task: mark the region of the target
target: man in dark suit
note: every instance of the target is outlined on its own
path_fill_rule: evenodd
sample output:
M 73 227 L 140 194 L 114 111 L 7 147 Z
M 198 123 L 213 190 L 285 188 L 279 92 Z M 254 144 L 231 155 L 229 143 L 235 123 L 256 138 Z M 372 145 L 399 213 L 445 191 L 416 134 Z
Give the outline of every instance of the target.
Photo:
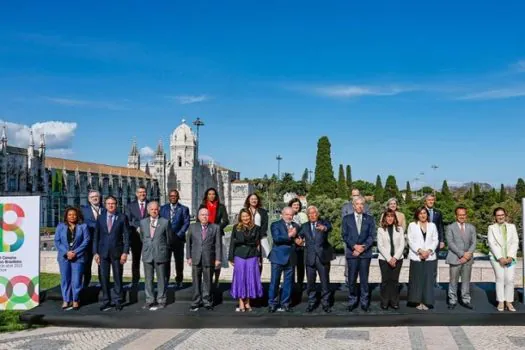
M 436 199 L 435 195 L 431 194 L 427 194 L 425 197 L 425 206 L 429 214 L 429 222 L 433 222 L 436 226 L 438 232 L 438 236 L 439 244 L 435 251 L 436 255 L 439 261 L 439 251 L 444 248 L 445 244 L 445 230 L 443 221 L 443 217 L 442 213 L 438 210 L 434 208 L 435 203 Z M 439 288 L 437 281 L 437 272 L 438 266 L 436 263 L 436 268 L 434 272 L 434 280 L 435 286 Z
M 328 240 L 328 235 L 332 228 L 328 221 L 319 219 L 319 210 L 314 206 L 310 206 L 307 210 L 308 222 L 303 224 L 299 236 L 305 240 L 305 246 L 306 253 L 305 260 L 307 275 L 308 306 L 306 312 L 312 312 L 315 308 L 317 302 L 315 284 L 317 272 L 321 282 L 321 302 L 323 309 L 327 314 L 331 312 L 329 301 L 330 294 L 329 283 L 329 279 L 330 263 L 332 259 L 333 249 Z
M 142 248 L 142 242 L 140 238 L 140 221 L 148 216 L 147 207 L 148 202 L 146 198 L 147 193 L 145 186 L 142 185 L 137 188 L 136 193 L 137 200 L 130 202 L 126 209 L 126 215 L 128 219 L 130 230 L 130 243 L 132 258 L 132 281 L 131 288 L 137 288 L 140 280 L 140 264 Z
M 372 254 L 371 248 L 375 238 L 376 227 L 373 217 L 363 212 L 365 201 L 363 197 L 359 196 L 352 200 L 354 213 L 344 216 L 342 224 L 342 236 L 346 246 L 346 258 L 348 265 L 348 270 L 347 283 L 349 287 L 349 303 L 348 310 L 351 311 L 357 309 L 358 299 L 356 282 L 358 274 L 360 281 L 360 301 L 361 307 L 365 312 L 369 312 L 369 291 L 368 280 L 369 270 Z
M 98 217 L 106 210 L 100 206 L 101 202 L 101 198 L 100 193 L 96 190 L 90 190 L 88 194 L 88 204 L 80 207 L 84 220 L 87 226 L 91 242 L 93 242 L 96 228 L 96 224 Z M 93 254 L 92 243 L 89 248 L 85 250 L 84 257 L 85 265 L 84 270 L 83 283 L 83 287 L 85 288 L 89 287 L 91 281 L 92 275 L 92 268 Z M 99 272 L 99 279 L 100 277 L 100 270 Z
M 273 246 L 269 256 L 271 264 L 271 281 L 269 289 L 269 312 L 273 313 L 278 310 L 278 305 L 280 304 L 279 311 L 291 312 L 290 304 L 291 298 L 292 287 L 294 279 L 294 268 L 296 261 L 295 245 L 302 245 L 302 240 L 298 235 L 300 228 L 298 224 L 292 221 L 293 217 L 293 209 L 290 207 L 286 207 L 281 211 L 282 219 L 271 224 L 271 231 L 273 242 Z M 284 272 L 284 279 L 280 297 L 278 302 L 278 294 L 281 276 Z
M 153 201 L 148 203 L 148 215 L 150 216 L 140 221 L 141 233 L 141 239 L 143 243 L 142 259 L 144 267 L 145 283 L 146 302 L 142 309 L 148 309 L 153 311 L 165 308 L 166 304 L 166 295 L 167 287 L 166 283 L 168 279 L 166 275 L 170 261 L 171 254 L 170 249 L 171 232 L 170 225 L 168 220 L 159 216 L 159 202 Z M 154 277 L 155 273 L 157 278 L 157 298 L 155 298 L 154 291 Z
M 117 213 L 117 199 L 111 195 L 105 198 L 106 211 L 98 217 L 96 227 L 93 247 L 96 263 L 100 265 L 101 283 L 103 295 L 103 302 L 101 307 L 101 311 L 108 310 L 113 302 L 117 311 L 122 310 L 123 295 L 122 288 L 123 265 L 126 263 L 129 252 L 129 234 L 127 217 L 123 214 Z M 112 269 L 114 282 L 114 293 L 113 297 L 111 296 L 110 283 L 110 268 Z
M 222 250 L 222 237 L 220 228 L 217 224 L 209 223 L 208 218 L 208 210 L 205 208 L 201 208 L 198 213 L 198 222 L 190 225 L 186 245 L 186 254 L 187 262 L 192 268 L 192 281 L 194 293 L 190 310 L 195 312 L 202 306 L 209 310 L 213 310 L 213 299 L 214 285 L 212 282 L 214 270 L 221 264 Z
M 161 207 L 160 212 L 160 216 L 170 221 L 171 234 L 170 243 L 170 260 L 167 266 L 167 279 L 166 283 L 169 283 L 169 279 L 171 274 L 171 254 L 173 254 L 175 262 L 176 277 L 175 278 L 176 288 L 181 288 L 182 286 L 184 265 L 184 248 L 186 240 L 186 232 L 188 229 L 190 223 L 189 208 L 179 203 L 179 193 L 176 189 L 172 189 L 169 193 L 169 202 Z

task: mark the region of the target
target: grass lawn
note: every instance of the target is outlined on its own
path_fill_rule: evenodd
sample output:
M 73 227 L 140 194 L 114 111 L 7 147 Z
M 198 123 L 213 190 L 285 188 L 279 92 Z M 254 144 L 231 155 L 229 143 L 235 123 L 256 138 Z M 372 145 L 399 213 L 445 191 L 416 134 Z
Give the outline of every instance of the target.
M 22 311 L 0 311 L 0 332 L 9 332 L 21 330 L 26 329 L 26 325 L 19 322 L 19 316 Z M 40 290 L 45 290 L 56 286 L 60 284 L 60 275 L 56 274 L 40 273 Z

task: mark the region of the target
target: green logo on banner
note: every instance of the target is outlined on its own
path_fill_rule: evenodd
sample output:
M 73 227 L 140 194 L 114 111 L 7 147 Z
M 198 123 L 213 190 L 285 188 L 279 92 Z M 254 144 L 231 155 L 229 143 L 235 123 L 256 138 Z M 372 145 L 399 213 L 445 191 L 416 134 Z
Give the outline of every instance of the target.
M 16 204 L 10 203 L 6 203 L 4 204 L 0 204 L 0 252 L 14 252 L 21 248 L 23 244 L 24 240 L 24 233 L 21 228 L 20 228 L 22 224 L 25 217 L 25 214 L 22 208 Z M 11 211 L 16 214 L 16 219 L 14 223 L 8 223 L 4 221 L 5 213 Z M 5 243 L 6 232 L 13 232 L 16 236 L 16 240 L 13 244 L 9 244 Z
M 0 296 L 0 310 L 8 310 L 29 309 L 35 306 L 39 303 L 38 287 L 39 281 L 39 277 L 37 276 L 31 279 L 26 276 L 15 276 L 9 280 L 1 275 L 0 278 L 0 285 L 4 287 L 4 292 Z M 20 283 L 26 285 L 26 293 L 17 296 L 14 292 L 14 286 Z

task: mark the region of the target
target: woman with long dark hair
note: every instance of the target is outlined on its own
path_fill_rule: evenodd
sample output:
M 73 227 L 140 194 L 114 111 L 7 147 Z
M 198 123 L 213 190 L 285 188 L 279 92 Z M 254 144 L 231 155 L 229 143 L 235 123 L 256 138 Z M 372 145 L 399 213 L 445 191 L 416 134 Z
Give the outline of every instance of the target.
M 56 229 L 54 241 L 58 254 L 57 258 L 61 276 L 61 288 L 63 300 L 62 309 L 66 310 L 72 307 L 74 310 L 78 310 L 80 306 L 79 301 L 79 295 L 82 288 L 82 279 L 84 271 L 84 255 L 87 249 L 90 248 L 90 238 L 86 223 L 82 223 L 82 214 L 77 208 L 71 207 L 65 210 L 63 222 L 59 223 Z

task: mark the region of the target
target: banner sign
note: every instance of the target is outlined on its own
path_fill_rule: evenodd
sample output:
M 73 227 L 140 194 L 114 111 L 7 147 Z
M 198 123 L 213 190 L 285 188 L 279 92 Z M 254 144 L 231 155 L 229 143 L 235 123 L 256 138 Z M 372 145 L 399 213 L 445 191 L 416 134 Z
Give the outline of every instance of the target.
M 30 196 L 28 197 L 0 197 L 0 310 L 25 310 L 33 308 L 39 304 L 40 229 L 40 196 Z

